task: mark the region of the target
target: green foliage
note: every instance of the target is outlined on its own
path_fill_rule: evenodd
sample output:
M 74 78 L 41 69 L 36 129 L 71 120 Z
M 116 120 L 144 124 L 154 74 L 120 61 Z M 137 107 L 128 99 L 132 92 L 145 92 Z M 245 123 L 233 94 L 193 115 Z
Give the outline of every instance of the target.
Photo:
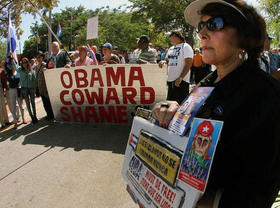
M 36 56 L 37 52 L 37 43 L 35 35 L 34 37 L 33 35 L 30 39 L 24 42 L 23 56 L 28 58 L 29 59 L 34 58 Z M 38 50 L 44 51 L 44 47 L 40 44 L 38 44 Z
M 47 10 L 57 5 L 58 1 L 59 0 L 1 0 L 0 3 L 0 38 L 3 37 L 7 37 L 8 17 L 8 9 L 9 7 L 12 22 L 16 29 L 16 33 L 19 39 L 20 36 L 23 32 L 21 28 L 20 29 L 21 18 L 21 14 L 24 13 L 28 13 L 35 14 L 35 8 L 41 10 L 41 9 L 46 10 Z
M 153 24 L 154 24 L 154 28 L 156 32 L 161 32 L 165 33 L 175 29 L 182 31 L 185 36 L 188 43 L 193 44 L 193 34 L 194 28 L 185 22 L 184 15 L 184 11 L 187 6 L 191 1 L 189 0 L 172 0 L 174 1 L 166 0 L 129 0 L 132 4 L 134 20 L 140 17 L 143 17 Z
M 7 49 L 7 43 L 5 42 L 0 41 L 0 60 L 4 59 L 6 57 Z
M 156 46 L 168 46 L 168 38 L 164 33 L 158 32 L 155 28 L 154 24 L 150 24 L 146 18 L 142 17 L 135 19 L 133 13 L 121 10 L 121 8 L 112 10 L 108 7 L 104 8 L 100 8 L 93 11 L 91 10 L 87 10 L 81 6 L 77 8 L 67 8 L 59 13 L 53 14 L 52 23 L 52 29 L 56 34 L 58 22 L 60 22 L 62 30 L 62 35 L 60 39 L 66 50 L 75 50 L 77 46 L 88 44 L 100 46 L 109 41 L 113 46 L 117 46 L 122 50 L 127 50 L 136 47 L 136 38 L 143 34 L 148 34 L 151 36 L 153 44 Z M 98 16 L 99 20 L 98 39 L 90 40 L 86 40 L 87 25 L 87 21 L 90 16 Z M 34 35 L 38 33 L 41 39 L 40 47 L 42 47 L 44 52 L 46 50 L 47 32 L 47 28 L 43 23 L 39 26 L 36 22 L 31 28 L 31 30 Z M 23 47 L 30 47 L 29 43 Z M 71 28 L 71 15 L 73 20 Z
M 279 44 L 280 40 L 280 35 L 279 37 L 280 31 L 280 0 L 261 0 L 259 1 L 261 9 L 265 12 L 266 17 L 265 17 L 267 25 L 267 29 L 269 34 L 275 37 L 276 38 L 272 40 L 272 45 L 277 46 L 279 46 L 276 44 Z

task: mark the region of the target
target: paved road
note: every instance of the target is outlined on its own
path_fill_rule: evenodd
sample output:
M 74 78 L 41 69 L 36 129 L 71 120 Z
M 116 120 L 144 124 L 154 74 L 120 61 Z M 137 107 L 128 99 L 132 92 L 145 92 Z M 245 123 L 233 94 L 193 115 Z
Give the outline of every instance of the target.
M 51 123 L 43 119 L 45 115 L 42 107 L 42 103 L 37 101 L 39 123 L 35 125 L 29 124 L 20 126 L 18 130 L 8 129 L 0 134 L 0 208 L 135 208 L 137 207 L 125 191 L 126 186 L 121 176 L 121 169 L 130 126 L 96 126 L 84 124 L 64 124 L 57 122 Z

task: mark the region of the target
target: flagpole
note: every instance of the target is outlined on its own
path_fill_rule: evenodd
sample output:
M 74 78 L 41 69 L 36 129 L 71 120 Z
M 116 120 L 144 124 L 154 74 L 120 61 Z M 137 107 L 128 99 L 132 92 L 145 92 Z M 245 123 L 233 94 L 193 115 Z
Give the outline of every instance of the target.
M 35 11 L 41 18 L 48 28 L 59 44 L 62 45 L 61 41 L 60 41 L 49 25 L 43 17 L 41 13 L 30 0 L 29 1 L 31 5 L 32 5 L 35 10 Z

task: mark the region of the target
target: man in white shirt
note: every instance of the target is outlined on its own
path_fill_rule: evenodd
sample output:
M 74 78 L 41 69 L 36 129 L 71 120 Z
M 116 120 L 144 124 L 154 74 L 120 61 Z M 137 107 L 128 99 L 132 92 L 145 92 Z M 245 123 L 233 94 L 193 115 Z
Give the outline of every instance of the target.
M 192 65 L 193 57 L 193 50 L 189 44 L 185 43 L 185 40 L 181 32 L 176 30 L 171 32 L 170 36 L 170 40 L 174 46 L 170 47 L 168 51 L 165 60 L 158 63 L 161 68 L 164 64 L 168 64 L 168 76 L 167 80 L 168 90 L 167 100 L 172 100 L 176 101 L 180 103 L 187 97 L 189 93 L 190 73 L 190 69 Z

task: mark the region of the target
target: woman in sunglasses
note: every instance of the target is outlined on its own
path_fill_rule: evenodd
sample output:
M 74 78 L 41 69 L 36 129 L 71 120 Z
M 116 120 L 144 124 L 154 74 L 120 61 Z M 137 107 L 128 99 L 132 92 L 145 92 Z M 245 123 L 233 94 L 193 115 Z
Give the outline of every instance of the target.
M 14 63 L 13 62 L 13 66 L 20 75 L 20 80 L 21 92 L 26 104 L 28 112 L 32 120 L 33 125 L 34 124 L 38 122 L 37 116 L 36 115 L 35 96 L 34 90 L 35 86 L 35 71 L 32 69 L 31 64 L 27 58 L 23 58 L 21 62 L 21 66 L 19 67 Z M 32 111 L 31 109 L 32 106 Z
M 210 86 L 215 88 L 199 110 L 195 117 L 224 121 L 223 128 L 214 158 L 206 191 L 198 202 L 196 207 L 243 208 L 270 208 L 276 197 L 280 186 L 280 141 L 279 137 L 280 117 L 280 88 L 276 81 L 260 69 L 257 59 L 263 49 L 266 29 L 264 20 L 254 9 L 241 0 L 196 0 L 185 9 L 185 17 L 187 22 L 196 28 L 201 41 L 203 61 L 208 64 L 215 65 L 217 69 L 200 82 L 199 86 Z M 167 101 L 168 105 L 159 103 L 153 108 L 153 115 L 162 126 L 167 126 L 178 108 L 178 103 L 171 101 Z

